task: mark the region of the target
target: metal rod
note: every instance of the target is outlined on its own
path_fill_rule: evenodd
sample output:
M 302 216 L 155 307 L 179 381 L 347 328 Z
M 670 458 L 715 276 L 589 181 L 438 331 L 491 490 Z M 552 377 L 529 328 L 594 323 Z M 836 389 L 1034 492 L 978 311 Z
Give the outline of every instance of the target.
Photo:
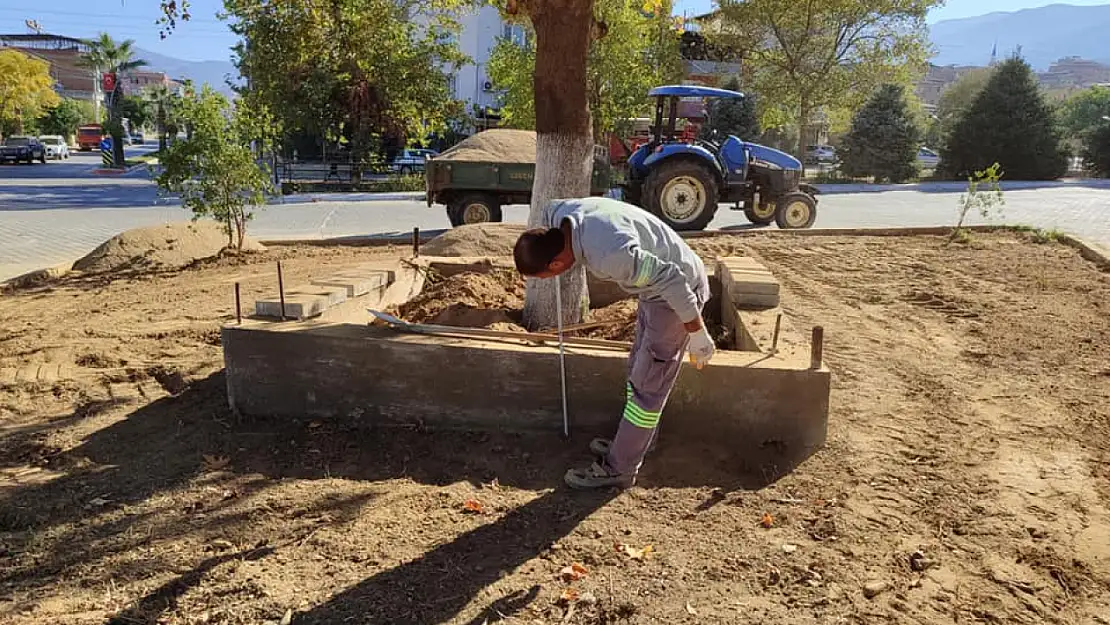
M 414 258 L 419 256 L 420 239 L 419 228 L 414 226 L 412 235 L 413 255 Z
M 775 353 L 777 350 L 777 345 L 779 337 L 782 318 L 782 313 L 777 313 L 776 320 L 772 340 L 771 353 Z
M 283 275 L 281 261 L 277 261 L 277 267 L 278 281 L 280 305 L 280 314 L 281 320 L 285 320 L 286 318 L 285 293 L 284 295 Z
M 242 321 L 241 306 L 240 287 L 240 283 L 236 281 L 234 290 L 235 292 L 235 305 L 237 324 L 241 325 Z
M 818 369 L 822 366 L 823 356 L 823 327 L 819 326 L 815 326 L 812 330 L 811 357 L 810 369 Z
M 569 438 L 569 422 L 567 404 L 565 358 L 563 336 L 563 327 L 561 293 L 561 280 L 557 274 L 556 279 L 557 332 L 559 347 L 559 356 L 561 383 L 562 411 L 563 419 L 563 432 L 564 438 Z

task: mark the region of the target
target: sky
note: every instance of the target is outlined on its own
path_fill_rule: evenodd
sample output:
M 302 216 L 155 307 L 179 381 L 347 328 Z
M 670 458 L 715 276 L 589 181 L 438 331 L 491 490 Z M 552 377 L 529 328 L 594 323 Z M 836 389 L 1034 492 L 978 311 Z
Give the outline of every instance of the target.
M 92 37 L 104 30 L 117 38 L 134 39 L 138 47 L 160 54 L 187 60 L 229 60 L 229 48 L 236 39 L 215 16 L 222 7 L 222 0 L 191 0 L 193 19 L 164 40 L 160 39 L 155 21 L 159 15 L 159 0 L 0 0 L 0 33 L 28 33 L 24 20 L 31 19 L 37 20 L 45 32 L 83 38 Z M 930 12 L 929 22 L 981 15 L 997 11 L 1011 11 L 1053 4 L 1052 0 L 948 0 L 946 5 Z M 714 0 L 676 0 L 676 12 L 694 15 L 711 10 Z M 1094 5 L 1107 4 L 1109 0 L 1068 0 L 1062 3 L 1077 5 Z

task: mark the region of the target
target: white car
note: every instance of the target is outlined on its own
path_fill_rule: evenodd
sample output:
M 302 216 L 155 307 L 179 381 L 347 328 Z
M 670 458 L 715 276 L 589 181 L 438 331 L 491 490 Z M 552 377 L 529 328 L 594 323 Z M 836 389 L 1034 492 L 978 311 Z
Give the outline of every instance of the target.
M 820 164 L 821 163 L 832 163 L 836 162 L 837 158 L 835 149 L 831 146 L 825 145 L 807 145 L 805 148 L 805 160 L 810 163 Z
M 939 163 L 940 157 L 936 152 L 926 147 L 920 147 L 916 159 L 917 163 L 922 170 L 935 170 Z
M 45 149 L 46 158 L 53 160 L 69 159 L 69 150 L 65 140 L 62 136 L 56 135 L 44 135 L 39 137 L 40 142 L 44 145 Z
M 391 169 L 403 175 L 424 171 L 426 159 L 438 156 L 438 151 L 427 149 L 405 149 L 398 154 L 391 163 Z

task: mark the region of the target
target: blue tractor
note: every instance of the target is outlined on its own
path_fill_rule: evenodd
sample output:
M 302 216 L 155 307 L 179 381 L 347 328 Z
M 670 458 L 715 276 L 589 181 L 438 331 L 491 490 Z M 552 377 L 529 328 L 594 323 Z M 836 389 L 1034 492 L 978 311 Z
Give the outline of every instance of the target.
M 743 94 L 730 90 L 688 85 L 654 87 L 647 95 L 656 99 L 654 123 L 651 140 L 637 149 L 629 158 L 627 179 L 623 187 L 625 200 L 648 210 L 679 231 L 704 229 L 712 220 L 720 203 L 730 203 L 743 211 L 752 224 L 767 225 L 774 221 L 781 228 L 809 228 L 816 218 L 817 188 L 800 183 L 802 163 L 787 153 L 757 144 L 745 142 L 734 136 L 718 137 L 686 143 L 675 134 L 678 103 L 681 98 L 743 98 Z

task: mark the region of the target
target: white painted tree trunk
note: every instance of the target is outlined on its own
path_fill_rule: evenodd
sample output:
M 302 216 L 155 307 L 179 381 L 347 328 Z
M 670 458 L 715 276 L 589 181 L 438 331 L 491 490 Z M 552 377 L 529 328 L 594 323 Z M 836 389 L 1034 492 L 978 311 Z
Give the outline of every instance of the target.
M 549 227 L 541 221 L 544 210 L 550 200 L 589 197 L 593 158 L 593 142 L 589 135 L 582 136 L 567 134 L 546 133 L 537 135 L 536 169 L 528 224 L 530 228 Z M 524 312 L 525 326 L 532 330 L 556 327 L 555 278 L 535 279 L 529 278 L 526 284 L 526 296 Z M 574 268 L 561 276 L 563 311 L 563 324 L 580 323 L 589 303 L 585 267 L 579 262 Z

